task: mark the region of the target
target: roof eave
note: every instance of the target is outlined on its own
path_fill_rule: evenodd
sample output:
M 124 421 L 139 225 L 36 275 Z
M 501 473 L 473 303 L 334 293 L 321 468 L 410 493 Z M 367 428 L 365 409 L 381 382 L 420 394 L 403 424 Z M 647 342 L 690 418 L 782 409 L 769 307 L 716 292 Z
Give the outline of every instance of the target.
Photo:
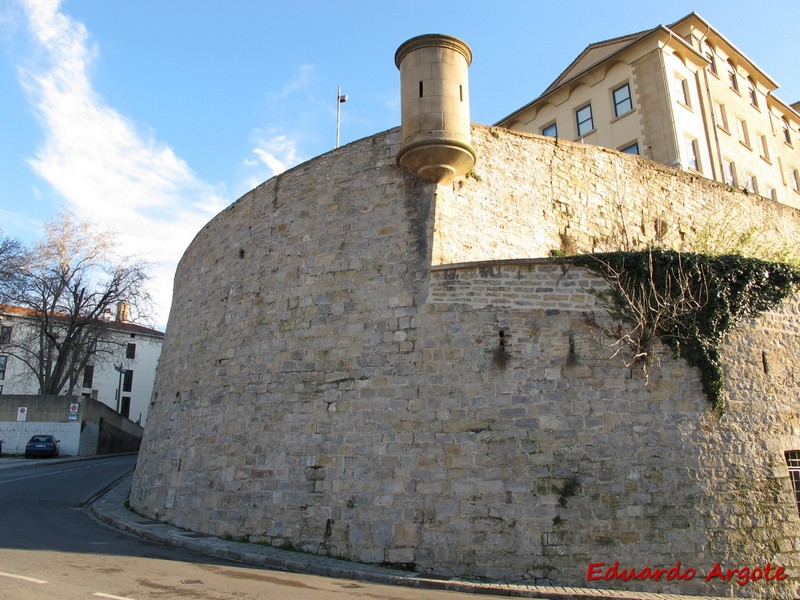
M 500 124 L 524 112 L 546 97 L 549 96 L 573 82 L 592 70 L 608 61 L 634 45 L 642 42 L 657 32 L 666 32 L 674 39 L 678 40 L 690 49 L 696 54 L 698 53 L 687 42 L 663 25 L 660 25 L 652 29 L 645 31 L 641 36 L 634 39 L 629 43 L 619 48 L 599 61 L 594 63 L 567 80 L 555 87 L 549 87 L 539 96 L 530 102 L 495 123 L 495 126 L 501 126 Z M 570 65 L 574 64 L 592 45 L 590 45 Z

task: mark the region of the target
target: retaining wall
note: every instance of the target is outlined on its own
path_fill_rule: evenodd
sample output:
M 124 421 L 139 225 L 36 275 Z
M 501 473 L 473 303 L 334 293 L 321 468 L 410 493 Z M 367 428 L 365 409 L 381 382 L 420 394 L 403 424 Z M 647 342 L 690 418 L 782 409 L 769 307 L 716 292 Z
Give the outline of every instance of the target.
M 800 449 L 794 368 L 800 355 L 797 298 L 761 319 L 742 324 L 725 346 L 730 411 L 722 419 L 707 405 L 695 370 L 665 352 L 649 379 L 631 370 L 586 323 L 583 313 L 599 309 L 590 288 L 604 285 L 595 275 L 552 259 L 533 260 L 565 245 L 589 251 L 640 230 L 638 244 L 654 234 L 681 247 L 703 237 L 720 210 L 743 229 L 762 223 L 764 239 L 775 246 L 800 242 L 798 211 L 612 151 L 475 126 L 472 137 L 480 159 L 474 173 L 445 187 L 421 183 L 394 166 L 400 131 L 393 130 L 348 145 L 269 180 L 226 209 L 199 232 L 180 263 L 153 401 L 130 499 L 139 512 L 197 531 L 239 537 L 367 562 L 401 564 L 435 574 L 584 586 L 589 564 L 622 562 L 631 567 L 689 565 L 699 572 L 692 580 L 591 582 L 596 586 L 643 590 L 792 598 L 800 573 L 800 523 L 783 457 L 784 450 Z M 792 580 L 744 585 L 703 578 L 717 561 L 732 567 L 781 564 Z M 654 201 L 673 216 L 647 233 Z

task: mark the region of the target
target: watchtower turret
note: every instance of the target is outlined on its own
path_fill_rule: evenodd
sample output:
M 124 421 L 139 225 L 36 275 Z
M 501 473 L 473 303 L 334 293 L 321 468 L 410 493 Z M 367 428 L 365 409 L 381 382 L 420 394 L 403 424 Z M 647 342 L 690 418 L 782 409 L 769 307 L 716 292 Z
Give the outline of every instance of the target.
M 472 59 L 472 53 L 468 45 L 455 37 L 439 34 L 428 34 L 415 37 L 402 44 L 395 53 L 395 62 L 401 74 L 401 110 L 403 143 L 397 154 L 397 162 L 399 166 L 426 181 L 444 183 L 471 170 L 476 162 L 476 154 L 471 142 L 468 83 L 468 68 Z

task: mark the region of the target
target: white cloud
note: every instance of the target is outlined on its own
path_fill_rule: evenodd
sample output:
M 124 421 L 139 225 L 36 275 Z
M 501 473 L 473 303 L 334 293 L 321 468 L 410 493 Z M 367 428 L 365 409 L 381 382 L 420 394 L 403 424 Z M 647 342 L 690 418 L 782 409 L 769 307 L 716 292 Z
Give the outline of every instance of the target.
M 253 149 L 253 153 L 258 157 L 258 161 L 264 165 L 270 170 L 269 177 L 275 176 L 296 165 L 301 161 L 298 157 L 298 151 L 296 142 L 284 135 L 277 135 L 267 139 L 260 139 L 256 148 Z
M 168 311 L 175 265 L 197 231 L 227 203 L 213 186 L 199 179 L 185 162 L 168 146 L 149 133 L 142 133 L 132 121 L 108 106 L 93 89 L 89 74 L 97 49 L 91 44 L 85 27 L 59 11 L 60 0 L 23 0 L 30 30 L 39 50 L 39 60 L 20 71 L 20 77 L 33 103 L 45 133 L 45 142 L 30 162 L 35 171 L 59 193 L 78 216 L 92 219 L 102 228 L 117 231 L 121 254 L 135 255 L 156 263 L 153 294 L 156 304 L 156 322 L 164 325 Z
M 313 65 L 307 64 L 301 64 L 295 77 L 281 88 L 280 92 L 271 96 L 271 101 L 284 100 L 291 96 L 297 92 L 308 88 L 311 81 L 311 76 L 314 70 Z

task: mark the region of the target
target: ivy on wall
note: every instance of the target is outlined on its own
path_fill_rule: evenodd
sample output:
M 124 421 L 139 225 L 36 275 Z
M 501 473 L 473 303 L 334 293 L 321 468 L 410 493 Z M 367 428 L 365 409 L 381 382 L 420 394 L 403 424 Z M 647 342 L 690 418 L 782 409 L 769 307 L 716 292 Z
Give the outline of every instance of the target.
M 703 391 L 714 408 L 724 413 L 724 378 L 719 350 L 724 335 L 741 319 L 754 317 L 774 307 L 800 287 L 800 271 L 786 264 L 734 255 L 714 256 L 665 250 L 646 250 L 634 252 L 612 252 L 570 257 L 573 263 L 587 268 L 603 277 L 611 286 L 607 293 L 597 293 L 611 316 L 630 325 L 630 331 L 616 330 L 615 335 L 633 351 L 634 360 L 646 364 L 652 360 L 652 344 L 657 337 L 677 355 L 700 370 Z

